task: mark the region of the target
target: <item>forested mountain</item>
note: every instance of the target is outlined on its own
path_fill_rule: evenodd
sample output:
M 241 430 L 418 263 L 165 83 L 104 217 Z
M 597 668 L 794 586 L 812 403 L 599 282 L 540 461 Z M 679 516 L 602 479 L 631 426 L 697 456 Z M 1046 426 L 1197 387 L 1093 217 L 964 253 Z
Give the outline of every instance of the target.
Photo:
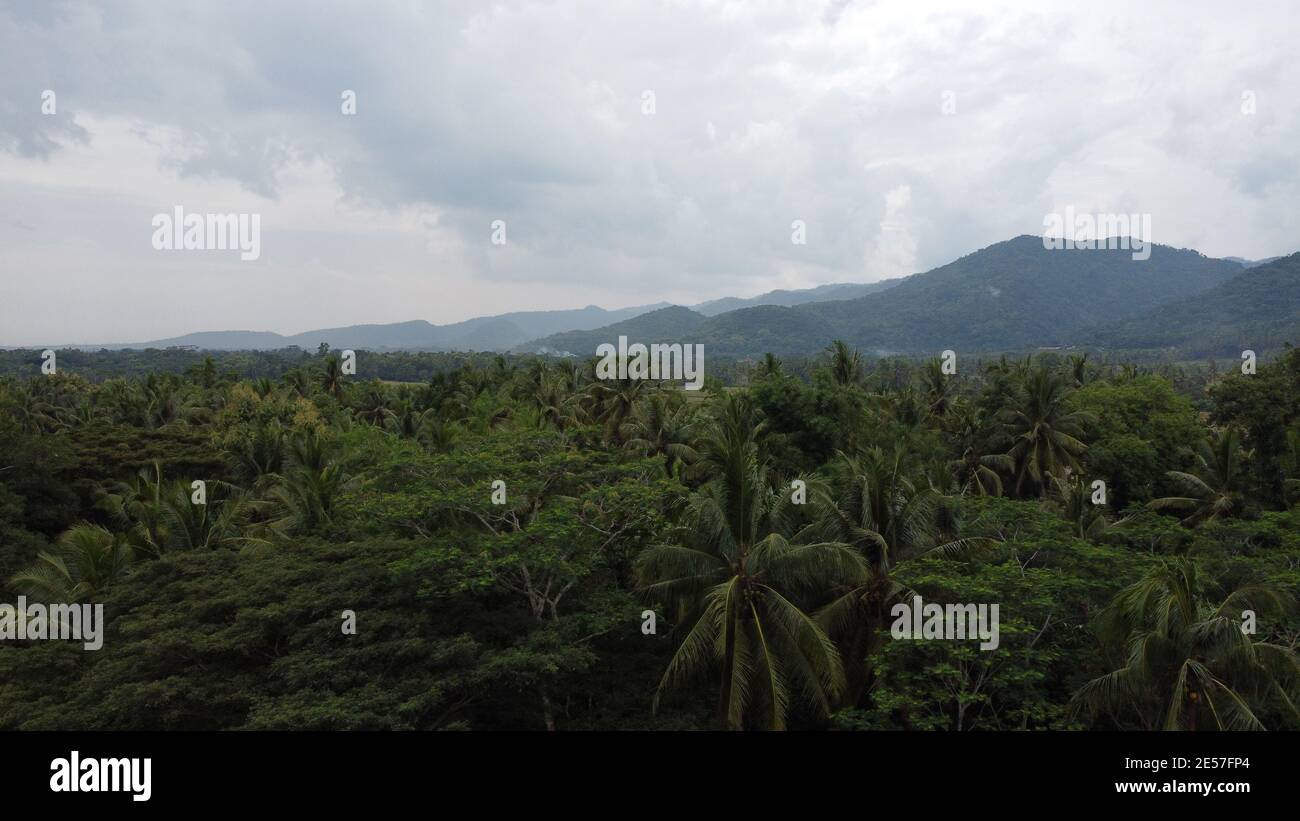
M 1209 290 L 1165 304 L 1132 318 L 1104 325 L 1080 335 L 1077 342 L 1087 346 L 1135 350 L 1153 348 L 1172 349 L 1189 358 L 1207 356 L 1237 356 L 1244 350 L 1274 350 L 1295 339 L 1300 328 L 1300 252 L 1261 265 L 1249 267 L 1228 281 Z
M 752 307 L 772 305 L 788 307 L 808 303 L 852 299 L 886 290 L 903 281 L 902 277 L 870 283 L 833 283 L 808 289 L 790 290 L 778 289 L 750 298 L 727 297 L 698 304 L 690 307 L 695 311 L 706 316 L 714 316 L 731 311 Z
M 680 342 L 689 337 L 693 339 L 707 318 L 683 306 L 669 306 L 598 329 L 587 331 L 576 331 L 552 335 L 539 342 L 527 343 L 519 348 L 526 351 L 542 350 L 546 352 L 569 353 L 584 357 L 594 355 L 597 345 L 607 342 L 616 344 L 619 336 L 627 336 L 631 342 L 647 344 L 658 342 Z
M 294 335 L 247 331 L 205 332 L 143 343 L 102 346 L 110 348 L 159 348 L 189 346 L 213 350 L 270 350 L 296 346 L 313 351 L 323 342 L 335 349 L 560 352 L 589 357 L 598 345 L 624 335 L 637 342 L 699 342 L 716 355 L 743 357 L 772 352 L 783 355 L 814 355 L 835 337 L 874 355 L 931 353 L 945 349 L 992 352 L 1065 345 L 1142 349 L 1173 348 L 1196 354 L 1240 350 L 1236 335 L 1259 339 L 1255 347 L 1271 347 L 1295 328 L 1294 255 L 1264 262 L 1209 258 L 1193 250 L 1152 245 L 1150 259 L 1134 260 L 1132 250 L 1046 250 L 1040 237 L 1024 235 L 988 247 L 924 273 L 870 284 L 833 284 L 805 290 L 770 292 L 750 299 L 726 298 L 688 307 L 655 305 L 608 310 L 593 306 L 575 310 L 515 312 L 440 326 L 421 320 L 320 329 Z M 1178 321 L 1156 309 L 1178 304 Z M 1288 298 L 1272 299 L 1267 290 L 1281 287 Z M 1194 330 L 1214 328 L 1210 335 Z
M 986 248 L 928 272 L 903 279 L 886 290 L 854 299 L 811 303 L 790 307 L 764 306 L 725 313 L 702 322 L 688 341 L 702 343 L 710 352 L 731 357 L 767 353 L 806 355 L 816 353 L 835 337 L 875 354 L 936 352 L 944 349 L 994 351 L 1057 345 L 1070 340 L 1077 329 L 1138 314 L 1157 305 L 1208 290 L 1243 272 L 1240 263 L 1206 257 L 1196 251 L 1153 245 L 1149 260 L 1135 260 L 1130 250 L 1047 250 L 1041 238 L 1025 235 Z M 601 328 L 583 335 L 544 338 L 524 347 L 534 350 L 546 347 L 590 356 L 592 340 L 607 341 L 616 334 L 613 328 Z M 671 328 L 642 325 L 647 342 L 674 339 Z

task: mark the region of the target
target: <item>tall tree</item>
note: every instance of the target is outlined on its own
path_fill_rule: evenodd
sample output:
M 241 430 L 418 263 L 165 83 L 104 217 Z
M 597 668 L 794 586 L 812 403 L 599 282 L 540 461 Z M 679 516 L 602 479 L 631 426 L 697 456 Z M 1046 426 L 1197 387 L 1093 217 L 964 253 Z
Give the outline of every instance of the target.
M 801 604 L 839 580 L 864 578 L 866 567 L 862 556 L 843 543 L 805 542 L 799 533 L 789 533 L 788 497 L 773 490 L 757 438 L 759 422 L 747 397 L 730 394 L 723 399 L 713 428 L 700 444 L 700 466 L 710 478 L 690 498 L 680 543 L 649 547 L 639 558 L 638 569 L 648 597 L 674 605 L 688 632 L 673 657 L 656 692 L 655 707 L 666 691 L 712 668 L 721 672 L 717 713 L 720 724 L 734 730 L 754 725 L 779 730 L 786 726 L 793 704 L 800 701 L 824 716 L 844 686 L 842 665 L 834 644 Z
M 1189 511 L 1182 523 L 1191 527 L 1204 522 L 1241 515 L 1246 503 L 1244 488 L 1245 470 L 1244 464 L 1249 454 L 1242 451 L 1239 435 L 1235 429 L 1230 428 L 1198 444 L 1194 472 L 1169 471 L 1168 477 L 1183 490 L 1185 495 L 1152 500 L 1149 505 L 1152 509 Z
M 1062 407 L 1068 392 L 1062 379 L 1043 365 L 1026 373 L 1014 405 L 1003 409 L 1002 416 L 1012 443 L 1008 454 L 1016 463 L 1016 494 L 1032 492 L 1045 497 L 1051 477 L 1062 477 L 1066 468 L 1078 470 L 1078 457 L 1088 449 L 1082 440 L 1085 425 L 1092 417 L 1081 411 L 1068 412 Z
M 1096 715 L 1105 711 L 1120 720 L 1134 720 L 1146 729 L 1183 730 L 1210 729 L 1267 729 L 1263 718 L 1270 714 L 1292 728 L 1300 723 L 1300 715 L 1295 706 L 1300 696 L 1300 660 L 1291 648 L 1256 638 L 1243 629 L 1243 611 L 1249 610 L 1261 617 L 1279 613 L 1289 605 L 1282 595 L 1268 586 L 1248 586 L 1235 589 L 1215 605 L 1202 591 L 1197 565 L 1188 558 L 1163 561 L 1141 580 L 1120 592 L 1102 617 L 1099 632 L 1107 647 L 1124 662 L 1115 670 L 1088 682 L 1075 695 L 1070 706 L 1076 714 Z

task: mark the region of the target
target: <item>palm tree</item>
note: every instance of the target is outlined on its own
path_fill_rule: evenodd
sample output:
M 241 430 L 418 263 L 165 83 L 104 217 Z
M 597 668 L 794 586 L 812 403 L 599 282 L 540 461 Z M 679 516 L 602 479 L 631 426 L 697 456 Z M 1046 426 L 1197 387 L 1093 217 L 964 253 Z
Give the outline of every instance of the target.
M 1119 720 L 1132 715 L 1144 728 L 1264 730 L 1265 709 L 1293 724 L 1300 720 L 1295 704 L 1300 694 L 1300 660 L 1291 648 L 1257 639 L 1243 630 L 1242 610 L 1264 614 L 1281 612 L 1289 603 L 1277 591 L 1265 586 L 1240 587 L 1216 605 L 1207 600 L 1199 589 L 1196 564 L 1187 558 L 1161 561 L 1145 578 L 1121 591 L 1101 617 L 1100 632 L 1105 644 L 1124 660 L 1122 666 L 1085 684 L 1071 700 L 1071 713 L 1094 716 L 1105 710 Z
M 1070 523 L 1076 536 L 1082 539 L 1096 540 L 1111 526 L 1105 515 L 1105 508 L 1092 502 L 1093 491 L 1081 476 L 1052 477 L 1053 491 L 1053 503 L 1060 517 Z
M 340 359 L 336 356 L 332 356 L 325 359 L 322 369 L 318 377 L 320 387 L 328 394 L 342 403 L 345 395 L 345 378 Z
M 1170 471 L 1166 474 L 1187 495 L 1152 500 L 1148 505 L 1153 509 L 1191 510 L 1183 520 L 1183 524 L 1190 526 L 1219 519 L 1239 516 L 1245 507 L 1246 497 L 1243 489 L 1245 476 L 1244 461 L 1252 454 L 1242 451 L 1237 430 L 1230 428 L 1211 439 L 1198 444 L 1194 473 Z
M 943 372 L 942 362 L 936 357 L 926 362 L 921 372 L 923 387 L 927 398 L 929 411 L 932 415 L 943 417 L 950 407 L 951 376 Z
M 780 378 L 783 374 L 783 366 L 782 361 L 770 352 L 766 352 L 763 359 L 756 367 L 754 375 L 755 380 L 761 380 L 773 378 Z
M 540 416 L 542 424 L 551 426 L 558 430 L 563 430 L 575 423 L 570 388 L 565 375 L 560 373 L 553 373 L 549 370 L 541 370 L 537 376 L 538 382 L 532 398 Z
M 252 515 L 266 504 L 257 502 L 244 490 L 228 483 L 216 480 L 207 482 L 205 504 L 195 504 L 191 497 L 191 488 L 182 482 L 176 482 L 166 500 L 169 549 L 176 550 L 235 548 L 264 541 L 246 534 Z
M 698 454 L 689 444 L 692 434 L 688 408 L 678 394 L 657 393 L 638 402 L 628 420 L 622 424 L 620 430 L 625 440 L 624 447 L 629 450 L 652 456 L 662 455 L 665 459 L 664 467 L 667 474 L 671 477 L 677 464 L 690 464 Z
M 155 460 L 150 467 L 139 469 L 134 478 L 126 482 L 117 482 L 110 486 L 112 490 L 104 494 L 99 505 L 107 510 L 114 523 L 126 529 L 132 545 L 139 554 L 158 558 L 166 552 L 169 537 L 166 508 L 167 487 L 163 477 L 161 463 Z
M 864 661 L 878 645 L 889 603 L 907 590 L 893 578 L 893 570 L 899 562 L 929 554 L 958 558 L 990 543 L 986 538 L 948 538 L 956 526 L 945 527 L 945 496 L 912 480 L 906 447 L 900 444 L 888 452 L 875 445 L 852 457 L 841 452 L 832 466 L 830 483 L 816 485 L 814 494 L 820 518 L 809 535 L 850 544 L 868 566 L 869 574 L 832 588 L 834 598 L 817 613 L 818 622 L 838 641 L 847 664 L 848 688 L 855 701 L 864 691 L 872 673 Z
M 73 603 L 93 599 L 110 588 L 127 574 L 133 555 L 125 534 L 114 534 L 100 526 L 81 522 L 60 535 L 56 552 L 39 552 L 36 564 L 12 577 L 10 584 L 22 594 L 41 597 L 51 603 Z
M 844 686 L 843 670 L 834 644 L 801 604 L 837 581 L 864 578 L 866 569 L 860 555 L 842 543 L 807 543 L 788 531 L 788 496 L 773 489 L 757 438 L 758 417 L 748 398 L 730 394 L 723 399 L 718 419 L 700 446 L 700 465 L 712 477 L 690 497 L 679 544 L 650 546 L 638 559 L 638 571 L 649 597 L 677 606 L 680 622 L 690 628 L 666 670 L 654 697 L 656 710 L 662 693 L 711 667 L 721 669 L 718 712 L 719 724 L 734 729 L 752 726 L 784 729 L 793 702 L 804 702 L 824 716 Z
M 1002 413 L 1012 444 L 1008 454 L 1016 464 L 1016 494 L 1022 494 L 1027 483 L 1044 497 L 1052 476 L 1062 476 L 1066 468 L 1078 470 L 1078 458 L 1088 447 L 1081 441 L 1085 425 L 1092 417 L 1083 411 L 1066 412 L 1063 405 L 1068 394 L 1063 379 L 1041 365 L 1026 375 L 1017 398 L 1017 405 L 1003 409 Z
M 1088 381 L 1089 373 L 1087 365 L 1089 354 L 1085 352 L 1081 354 L 1069 355 L 1068 360 L 1070 375 L 1074 388 L 1083 387 Z
M 620 441 L 622 425 L 646 387 L 646 380 L 630 379 L 616 380 L 596 380 L 589 386 L 588 393 L 592 402 L 592 415 L 596 422 L 604 424 L 606 440 L 614 442 Z
M 291 465 L 284 475 L 275 477 L 277 482 L 270 495 L 280 508 L 282 514 L 268 525 L 280 533 L 297 532 L 311 532 L 332 523 L 335 500 L 349 482 L 341 467 L 333 462 L 326 440 L 313 428 L 294 436 L 291 446 Z
M 929 487 L 920 485 L 912 479 L 906 447 L 897 444 L 891 452 L 874 445 L 853 456 L 839 453 L 827 485 L 817 485 L 815 496 L 820 519 L 813 532 L 823 539 L 841 541 L 852 546 L 869 568 L 869 575 L 833 589 L 834 599 L 819 611 L 818 619 L 854 662 L 848 671 L 853 693 L 858 695 L 869 678 L 869 671 L 861 662 L 874 648 L 887 606 L 904 588 L 893 579 L 894 566 L 907 559 L 933 554 L 958 558 L 989 543 L 983 538 L 947 538 L 953 527 L 944 528 L 944 497 Z
M 961 451 L 961 457 L 948 461 L 948 467 L 962 485 L 961 494 L 972 492 L 982 496 L 988 495 L 1001 496 L 1003 491 L 1002 474 L 1010 475 L 1014 470 L 1014 460 L 1004 453 L 993 452 L 990 443 L 995 433 L 986 429 L 985 416 L 979 406 L 962 400 L 954 402 L 944 426 Z
M 306 397 L 310 395 L 312 380 L 307 369 L 303 368 L 296 368 L 285 373 L 282 379 L 289 390 L 294 394 L 301 397 Z M 331 380 L 322 380 L 322 382 L 327 382 Z
M 277 474 L 282 472 L 287 451 L 287 442 L 284 429 L 279 420 L 273 419 L 254 428 L 251 434 L 247 434 L 227 445 L 226 452 L 249 479 L 256 480 L 268 474 Z
M 421 423 L 417 437 L 432 453 L 444 453 L 450 451 L 454 445 L 457 429 L 454 423 L 442 418 L 433 408 L 425 412 L 426 417 Z
M 382 384 L 376 380 L 367 384 L 356 406 L 356 417 L 378 427 L 387 427 L 390 421 L 395 418 L 396 414 L 390 406 L 392 400 Z
M 57 429 L 61 423 L 59 409 L 45 397 L 39 394 L 34 384 L 25 388 L 19 388 L 14 393 L 16 401 L 8 410 L 19 422 L 21 428 L 25 433 L 36 434 L 48 433 Z
M 832 378 L 836 384 L 844 386 L 859 384 L 861 378 L 861 354 L 855 349 L 851 349 L 847 343 L 842 340 L 836 339 L 824 350 L 831 356 L 831 362 L 829 367 Z

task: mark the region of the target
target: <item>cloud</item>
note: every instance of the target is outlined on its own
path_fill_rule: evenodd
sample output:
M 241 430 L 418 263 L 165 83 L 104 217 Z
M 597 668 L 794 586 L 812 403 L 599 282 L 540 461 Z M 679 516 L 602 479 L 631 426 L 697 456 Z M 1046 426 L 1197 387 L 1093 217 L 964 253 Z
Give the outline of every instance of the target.
M 1254 258 L 1292 251 L 1299 230 L 1300 71 L 1286 33 L 1290 7 L 1282 2 L 1227 9 L 1180 4 L 867 3 L 579 2 L 391 4 L 234 2 L 150 4 L 14 4 L 0 11 L 0 344 L 153 338 L 202 328 L 255 327 L 291 332 L 315 326 L 421 318 L 442 322 L 513 309 L 694 301 L 837 281 L 865 281 L 934 267 L 990 243 L 1041 229 L 1043 214 L 1062 206 L 1153 213 L 1157 241 Z M 167 255 L 149 249 L 149 217 L 177 204 L 197 212 L 230 209 L 263 213 L 263 259 L 243 266 L 205 254 Z M 509 245 L 491 244 L 491 223 L 507 222 Z M 58 114 L 40 113 L 45 88 L 57 92 Z M 807 245 L 789 242 L 794 219 L 807 223 Z M 343 90 L 356 93 L 356 116 L 340 111 Z M 1258 103 L 1253 114 L 1241 112 L 1247 89 Z M 643 113 L 644 92 L 654 93 L 654 114 Z

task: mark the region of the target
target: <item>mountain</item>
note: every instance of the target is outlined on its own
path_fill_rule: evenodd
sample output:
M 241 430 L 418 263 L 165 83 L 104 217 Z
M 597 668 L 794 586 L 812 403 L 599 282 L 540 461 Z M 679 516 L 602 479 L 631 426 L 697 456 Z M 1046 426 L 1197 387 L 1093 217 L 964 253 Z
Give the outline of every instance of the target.
M 1025 235 L 984 248 L 946 265 L 902 279 L 886 289 L 853 299 L 806 303 L 791 307 L 763 306 L 741 309 L 706 318 L 687 338 L 673 336 L 673 329 L 645 324 L 639 327 L 648 338 L 629 341 L 673 341 L 705 344 L 706 351 L 725 356 L 759 355 L 765 352 L 796 355 L 815 354 L 836 337 L 872 354 L 1013 350 L 1061 344 L 1081 328 L 1136 315 L 1168 301 L 1189 296 L 1221 284 L 1243 271 L 1240 263 L 1206 257 L 1197 251 L 1152 245 L 1149 259 L 1136 260 L 1128 249 L 1046 249 L 1041 237 Z M 588 356 L 593 350 L 590 340 L 607 340 L 615 331 L 604 327 L 560 344 L 554 337 L 537 340 L 521 349 L 558 348 Z
M 1243 350 L 1259 351 L 1277 349 L 1300 338 L 1300 252 L 1246 269 L 1223 284 L 1195 295 L 1170 302 L 1135 317 L 1087 330 L 1078 336 L 1079 343 L 1101 348 L 1172 350 L 1188 358 L 1219 356 L 1238 357 Z
M 421 320 L 383 324 L 367 324 L 314 330 L 294 335 L 283 335 L 271 332 L 241 331 L 199 332 L 171 338 L 138 343 L 85 346 L 80 347 L 119 349 L 162 348 L 177 346 L 194 346 L 202 349 L 221 350 L 277 349 L 295 345 L 313 351 L 323 342 L 336 349 L 394 350 L 507 350 L 525 340 L 562 331 L 593 328 L 617 322 L 663 306 L 661 304 L 609 310 L 594 306 L 570 310 L 517 312 L 478 318 L 441 326 Z
M 1238 336 L 1258 336 L 1257 350 L 1297 329 L 1292 319 L 1294 255 L 1267 261 L 1210 258 L 1192 250 L 1152 244 L 1149 259 L 1135 260 L 1131 251 L 1118 249 L 1046 249 L 1041 237 L 1025 235 L 992 245 L 934 269 L 900 279 L 868 284 L 836 284 L 795 291 L 774 291 L 749 299 L 725 298 L 687 307 L 660 304 L 608 311 L 593 305 L 577 310 L 512 312 L 437 327 L 423 320 L 322 329 L 289 336 L 267 332 L 237 331 L 208 332 L 109 348 L 191 346 L 210 349 L 271 349 L 295 345 L 313 351 L 322 341 L 337 349 L 416 350 L 556 351 L 591 357 L 598 345 L 627 335 L 630 342 L 702 343 L 713 355 L 812 355 L 838 337 L 868 354 L 932 354 L 944 350 L 994 352 L 1063 345 L 1190 350 L 1248 347 Z M 1281 296 L 1268 297 L 1270 286 Z
M 596 349 L 602 343 L 617 344 L 619 336 L 627 336 L 630 343 L 680 342 L 688 338 L 693 340 L 701 325 L 707 321 L 706 317 L 688 308 L 680 306 L 669 306 L 617 323 L 596 330 L 576 331 L 552 335 L 526 344 L 516 349 L 525 352 L 541 351 L 572 354 L 584 358 L 595 355 Z
M 811 302 L 852 299 L 885 290 L 901 282 L 902 277 L 871 283 L 832 283 L 808 289 L 790 290 L 775 290 L 750 298 L 726 297 L 690 306 L 693 310 L 708 317 L 744 308 L 771 305 L 790 307 Z
M 1230 256 L 1223 258 L 1231 261 L 1236 262 L 1248 268 L 1262 265 L 1284 258 L 1280 256 L 1270 257 L 1258 260 L 1251 260 L 1240 257 Z
M 615 323 L 668 306 L 663 302 L 608 311 L 592 304 L 582 309 L 516 312 L 477 318 L 442 326 L 419 320 L 395 323 L 358 325 L 314 330 L 294 335 L 282 335 L 274 332 L 241 330 L 201 332 L 147 342 L 65 346 L 98 349 L 189 347 L 213 350 L 274 349 L 295 346 L 313 350 L 323 342 L 337 349 L 398 350 L 465 350 L 502 351 L 520 346 L 527 341 L 567 331 L 584 331 Z M 798 290 L 776 290 L 751 298 L 726 297 L 692 306 L 695 311 L 708 317 L 743 307 L 772 304 L 789 306 L 818 301 L 852 298 L 885 289 L 901 281 L 897 279 L 865 284 L 839 283 Z

